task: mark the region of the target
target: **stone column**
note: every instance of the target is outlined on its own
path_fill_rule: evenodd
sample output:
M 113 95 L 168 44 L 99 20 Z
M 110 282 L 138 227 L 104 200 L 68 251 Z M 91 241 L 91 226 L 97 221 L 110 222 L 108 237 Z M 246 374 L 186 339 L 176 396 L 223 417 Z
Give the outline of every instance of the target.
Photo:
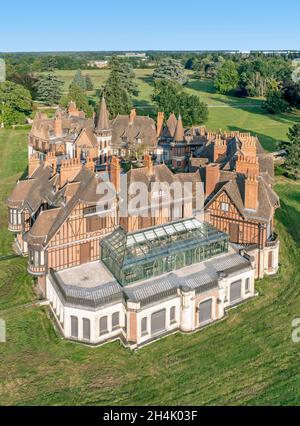
M 195 291 L 191 290 L 188 286 L 182 286 L 180 290 L 181 295 L 181 299 L 180 322 L 180 329 L 185 332 L 188 332 L 193 331 L 194 327 L 194 301 Z

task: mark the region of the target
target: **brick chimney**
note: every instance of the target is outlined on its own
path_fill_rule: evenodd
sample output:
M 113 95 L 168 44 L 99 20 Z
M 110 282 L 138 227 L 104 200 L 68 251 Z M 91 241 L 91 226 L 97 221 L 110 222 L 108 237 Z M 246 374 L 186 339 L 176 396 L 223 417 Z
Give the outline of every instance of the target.
M 90 157 L 88 157 L 86 162 L 85 167 L 91 171 L 94 172 L 95 168 L 94 162 L 92 158 Z
M 205 183 L 205 196 L 208 197 L 214 190 L 220 178 L 220 169 L 218 164 L 210 164 L 206 166 Z
M 245 209 L 247 209 L 256 211 L 258 206 L 258 181 L 257 176 L 255 173 L 251 172 L 246 176 L 245 180 L 244 197 L 244 205 Z
M 78 174 L 82 167 L 81 163 L 79 158 L 72 158 L 74 159 L 65 160 L 61 162 L 60 175 L 60 184 L 61 188 L 66 182 L 70 182 L 74 180 L 75 176 Z
M 157 117 L 157 137 L 160 137 L 163 127 L 164 119 L 164 112 L 158 112 Z
M 120 181 L 121 169 L 119 160 L 117 157 L 113 156 L 111 160 L 110 169 L 110 178 L 111 182 L 114 186 L 117 193 L 121 192 L 120 191 Z
M 136 113 L 136 109 L 132 109 L 130 113 L 129 119 L 129 123 L 132 124 L 134 120 L 135 119 L 137 114 Z
M 54 175 L 56 172 L 56 165 L 57 165 L 55 153 L 53 152 L 48 152 L 46 156 L 45 163 L 45 165 L 51 167 L 52 169 L 52 174 Z
M 226 140 L 222 139 L 221 136 L 222 135 L 217 135 L 216 140 L 215 138 L 213 157 L 213 162 L 216 162 L 223 158 L 226 154 L 227 150 L 227 147 Z
M 241 150 L 243 154 L 247 157 L 256 157 L 257 153 L 256 140 L 256 138 L 247 133 L 248 134 L 242 134 L 240 135 L 241 145 Z
M 63 134 L 63 124 L 61 114 L 62 113 L 58 113 L 56 117 L 55 116 L 54 125 L 54 132 L 56 136 L 57 137 L 61 137 Z
M 39 153 L 35 153 L 30 157 L 29 161 L 28 172 L 28 176 L 31 177 L 36 170 L 40 165 Z
M 250 155 L 251 156 L 247 156 L 242 153 L 239 153 L 238 156 L 236 164 L 236 172 L 242 174 L 247 175 L 250 171 L 250 173 L 254 173 L 257 177 L 259 174 L 259 166 L 258 157 Z
M 144 157 L 144 162 L 143 160 L 144 166 L 144 167 L 148 169 L 148 175 L 153 175 L 153 165 L 151 156 L 149 154 L 145 154 Z
M 79 115 L 79 111 L 76 106 L 76 103 L 73 101 L 72 100 L 69 104 L 68 108 L 68 112 L 69 116 L 74 116 L 78 117 Z

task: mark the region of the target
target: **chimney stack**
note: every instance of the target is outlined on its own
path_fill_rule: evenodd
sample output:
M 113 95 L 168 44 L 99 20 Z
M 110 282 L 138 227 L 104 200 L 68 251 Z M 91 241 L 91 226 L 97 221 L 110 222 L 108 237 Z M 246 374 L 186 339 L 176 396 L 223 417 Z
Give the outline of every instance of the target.
M 244 197 L 244 203 L 245 209 L 247 209 L 256 211 L 258 207 L 258 181 L 257 176 L 255 173 L 251 172 L 246 176 L 245 180 Z
M 210 164 L 206 166 L 205 187 L 205 196 L 208 197 L 214 191 L 216 186 L 219 181 L 220 177 L 220 169 L 218 164 Z
M 145 154 L 144 157 L 144 162 L 143 160 L 144 165 L 148 170 L 148 175 L 150 175 L 150 177 L 153 173 L 153 165 L 151 156 L 149 154 Z
M 86 161 L 85 167 L 91 171 L 94 172 L 95 168 L 94 162 L 92 158 L 90 157 L 88 157 Z
M 31 177 L 36 170 L 40 165 L 39 153 L 35 153 L 30 157 L 29 161 L 28 172 L 28 176 Z
M 136 113 L 136 109 L 131 109 L 129 120 L 130 124 L 132 124 L 134 120 L 135 119 L 137 114 Z
M 111 160 L 110 169 L 110 178 L 111 182 L 114 186 L 116 193 L 119 193 L 120 191 L 120 181 L 121 169 L 119 160 L 117 157 L 113 156 Z
M 78 117 L 79 115 L 79 111 L 76 106 L 76 103 L 73 101 L 72 100 L 69 104 L 68 108 L 68 112 L 69 116 L 74 116 Z
M 162 135 L 161 134 L 163 128 L 164 116 L 164 112 L 158 112 L 157 117 L 157 136 L 158 138 Z
M 78 174 L 82 167 L 81 163 L 79 158 L 72 158 L 74 159 L 65 160 L 61 162 L 60 175 L 60 187 L 64 187 L 65 183 L 73 181 L 76 175 Z
M 63 126 L 62 119 L 60 111 L 56 116 L 54 122 L 54 132 L 57 137 L 61 137 L 63 134 Z
M 46 156 L 45 163 L 45 165 L 51 167 L 52 169 L 52 174 L 53 176 L 56 172 L 56 167 L 57 163 L 56 162 L 56 157 L 54 152 L 48 152 Z
M 227 150 L 227 147 L 226 140 L 222 139 L 221 136 L 222 135 L 217 135 L 215 140 L 214 147 L 213 158 L 214 156 L 213 161 L 216 162 L 223 158 L 226 154 Z

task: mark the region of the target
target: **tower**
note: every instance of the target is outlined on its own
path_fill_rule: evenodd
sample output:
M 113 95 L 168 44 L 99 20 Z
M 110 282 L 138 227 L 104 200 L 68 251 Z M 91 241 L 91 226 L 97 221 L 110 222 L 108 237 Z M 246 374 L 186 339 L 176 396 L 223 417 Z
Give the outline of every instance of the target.
M 99 113 L 97 117 L 97 120 L 94 132 L 97 139 L 98 145 L 98 156 L 100 164 L 106 163 L 108 158 L 110 155 L 110 150 L 112 138 L 112 131 L 109 120 L 109 113 L 106 104 L 105 98 L 103 96 L 100 105 Z

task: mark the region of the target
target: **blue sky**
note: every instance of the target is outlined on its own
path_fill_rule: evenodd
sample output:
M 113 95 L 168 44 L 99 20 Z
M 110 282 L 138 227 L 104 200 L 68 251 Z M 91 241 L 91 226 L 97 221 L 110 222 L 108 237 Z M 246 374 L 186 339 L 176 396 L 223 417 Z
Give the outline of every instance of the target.
M 74 1 L 65 0 L 37 1 L 29 0 L 23 1 L 11 0 L 2 2 L 0 10 L 0 51 L 59 51 L 98 50 L 212 50 L 289 49 L 300 49 L 300 2 L 296 0 L 243 0 L 204 0 L 138 0 L 97 0 Z

